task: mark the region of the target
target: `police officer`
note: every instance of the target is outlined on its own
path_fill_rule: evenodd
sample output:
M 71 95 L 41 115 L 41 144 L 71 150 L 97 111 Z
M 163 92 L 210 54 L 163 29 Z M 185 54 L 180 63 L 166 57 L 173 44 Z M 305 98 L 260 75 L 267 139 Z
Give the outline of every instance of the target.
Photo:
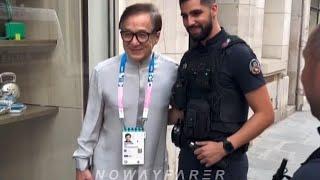
M 312 33 L 309 38 L 306 46 L 303 53 L 305 60 L 305 65 L 302 74 L 301 78 L 303 85 L 305 93 L 307 99 L 310 104 L 312 114 L 320 121 L 320 60 L 320 51 L 319 53 L 320 45 L 320 26 L 318 25 L 316 29 Z M 316 149 L 302 165 L 294 174 L 292 180 L 320 180 L 320 175 L 319 171 L 320 167 L 320 148 Z M 320 126 L 318 130 L 320 134 Z
M 197 44 L 184 54 L 179 67 L 177 80 L 173 88 L 172 100 L 174 105 L 170 115 L 171 121 L 177 122 L 172 132 L 172 139 L 175 144 L 180 147 L 178 179 L 209 179 L 242 180 L 247 179 L 248 161 L 246 154 L 249 142 L 256 137 L 274 121 L 274 115 L 273 110 L 261 70 L 260 64 L 255 55 L 245 42 L 238 37 L 229 35 L 218 23 L 218 6 L 215 0 L 179 0 L 183 23 L 190 36 Z M 249 106 L 253 111 L 253 115 L 248 119 L 247 115 Z

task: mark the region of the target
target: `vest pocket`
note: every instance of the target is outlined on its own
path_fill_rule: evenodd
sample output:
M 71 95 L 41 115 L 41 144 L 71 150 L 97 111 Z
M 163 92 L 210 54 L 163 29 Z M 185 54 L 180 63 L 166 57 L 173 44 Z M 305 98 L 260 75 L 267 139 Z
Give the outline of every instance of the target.
M 198 99 L 194 99 L 190 100 L 187 106 L 186 119 L 185 117 L 184 128 L 184 134 L 187 138 L 196 139 L 203 139 L 208 137 L 210 129 L 210 107 L 207 101 L 206 100 Z
M 247 102 L 244 98 L 244 97 L 240 95 L 235 91 L 231 89 L 224 89 L 224 94 L 220 100 L 218 107 L 218 111 L 215 111 L 213 115 L 212 114 L 212 119 L 211 130 L 226 133 L 234 133 L 241 128 L 244 123 L 246 122 L 247 118 L 248 110 L 248 106 Z

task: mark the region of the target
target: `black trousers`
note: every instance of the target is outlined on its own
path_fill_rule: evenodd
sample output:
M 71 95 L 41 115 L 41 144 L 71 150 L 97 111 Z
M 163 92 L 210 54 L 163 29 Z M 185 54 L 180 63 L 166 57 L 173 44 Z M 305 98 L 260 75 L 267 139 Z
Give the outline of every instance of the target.
M 226 168 L 222 169 L 213 165 L 207 169 L 204 165 L 200 164 L 200 162 L 193 153 L 193 151 L 189 148 L 181 149 L 179 156 L 179 164 L 177 178 L 179 180 L 247 180 L 248 166 L 248 159 L 246 153 L 239 153 L 233 156 L 228 157 L 224 160 L 227 164 Z

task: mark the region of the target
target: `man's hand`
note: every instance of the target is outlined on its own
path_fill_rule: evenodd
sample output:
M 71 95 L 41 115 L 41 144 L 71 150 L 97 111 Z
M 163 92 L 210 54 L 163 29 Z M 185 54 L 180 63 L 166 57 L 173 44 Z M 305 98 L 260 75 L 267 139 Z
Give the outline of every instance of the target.
M 206 167 L 209 167 L 220 161 L 223 157 L 227 155 L 227 154 L 223 148 L 223 143 L 221 142 L 205 141 L 201 141 L 203 142 L 196 142 L 196 145 L 200 146 L 194 151 L 194 152 L 201 164 L 205 164 Z
M 82 171 L 76 170 L 76 180 L 93 180 L 92 174 L 91 174 L 90 170 L 87 169 L 87 170 Z
M 170 110 L 169 108 L 168 117 L 168 124 L 171 125 L 176 124 L 179 120 L 183 120 L 184 116 L 183 111 L 181 111 L 175 108 L 171 108 Z

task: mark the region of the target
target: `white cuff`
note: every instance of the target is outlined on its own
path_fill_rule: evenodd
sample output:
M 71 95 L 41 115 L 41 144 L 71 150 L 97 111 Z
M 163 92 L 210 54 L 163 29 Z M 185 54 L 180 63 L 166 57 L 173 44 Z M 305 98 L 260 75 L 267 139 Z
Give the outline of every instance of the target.
M 76 169 L 82 171 L 83 171 L 89 168 L 89 158 L 75 158 L 76 162 Z

